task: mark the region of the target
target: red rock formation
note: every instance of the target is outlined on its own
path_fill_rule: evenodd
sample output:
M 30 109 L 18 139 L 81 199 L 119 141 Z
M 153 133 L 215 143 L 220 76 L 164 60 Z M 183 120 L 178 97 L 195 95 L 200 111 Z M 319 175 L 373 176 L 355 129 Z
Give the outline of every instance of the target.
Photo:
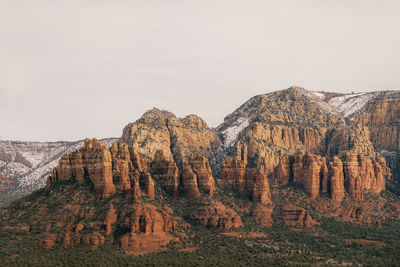
M 138 153 L 134 148 L 128 148 L 128 144 L 117 142 L 110 148 L 113 161 L 113 176 L 115 182 L 123 192 L 127 196 L 131 197 L 136 200 L 140 199 L 141 195 L 141 189 L 150 199 L 154 199 L 154 183 L 150 174 L 147 170 L 147 163 Z
M 272 207 L 267 207 L 262 205 L 258 205 L 257 207 L 252 210 L 250 217 L 251 219 L 262 224 L 263 226 L 270 227 L 272 226 L 273 222 L 271 215 L 272 215 L 273 209 Z
M 370 138 L 376 147 L 390 151 L 400 151 L 400 128 L 398 124 L 400 117 L 400 102 L 398 92 L 396 92 L 397 96 L 394 96 L 393 99 L 389 99 L 378 101 L 374 101 L 367 104 L 366 110 L 365 114 L 361 114 L 357 119 L 369 128 L 370 134 Z
M 44 238 L 42 239 L 42 243 L 41 243 L 43 247 L 47 250 L 51 249 L 52 248 L 56 245 L 57 236 L 56 234 L 52 234 L 46 233 Z
M 368 190 L 370 192 L 374 194 L 378 194 L 385 189 L 385 177 L 390 176 L 390 170 L 386 166 L 385 160 L 378 155 L 376 160 L 370 157 L 365 156 L 358 154 L 347 152 L 345 155 L 344 165 L 345 185 L 346 191 L 353 197 L 362 201 L 364 197 L 364 190 Z
M 98 245 L 99 246 L 105 245 L 104 244 L 105 239 L 103 235 L 102 235 L 97 232 L 93 232 L 95 233 L 84 235 L 82 239 L 83 239 L 83 243 L 93 249 L 97 249 Z
M 104 222 L 106 227 L 106 234 L 109 235 L 112 233 L 112 226 L 117 220 L 117 215 L 116 215 L 114 207 L 112 203 L 111 203 Z
M 215 183 L 209 163 L 208 159 L 197 152 L 194 152 L 189 156 L 188 161 L 189 165 L 190 165 L 194 173 L 196 174 L 199 188 L 205 192 L 207 194 L 211 196 L 214 194 L 215 188 Z
M 245 165 L 243 161 L 237 158 L 227 157 L 223 163 L 223 167 L 220 174 L 224 184 L 226 184 L 231 187 L 231 188 L 240 192 L 246 196 L 250 196 L 254 201 L 259 203 L 266 204 L 270 203 L 270 199 L 271 197 L 269 187 L 269 182 L 264 170 L 262 166 L 258 168 L 244 168 Z
M 167 245 L 170 241 L 177 239 L 169 232 L 174 230 L 176 226 L 175 219 L 168 214 L 173 210 L 166 208 L 161 208 L 148 204 L 137 203 L 130 207 L 125 207 L 119 217 L 112 203 L 110 203 L 107 213 L 91 219 L 91 222 L 86 224 L 80 223 L 72 225 L 67 225 L 63 224 L 65 232 L 61 234 L 49 234 L 54 229 L 54 225 L 47 224 L 42 240 L 42 246 L 49 249 L 58 243 L 62 244 L 66 247 L 74 247 L 83 244 L 94 249 L 105 244 L 105 235 L 110 235 L 115 231 L 115 226 L 117 225 L 122 229 L 131 231 L 120 239 L 121 245 L 124 249 L 133 251 L 144 250 L 148 252 L 157 251 L 163 246 Z M 62 225 L 58 224 L 57 229 Z M 84 216 L 85 220 L 89 217 Z M 103 230 L 106 231 L 104 236 Z
M 328 170 L 328 174 L 330 183 L 330 187 L 329 190 L 331 199 L 336 202 L 341 202 L 345 195 L 344 182 L 343 167 L 342 162 L 339 158 L 335 156 L 333 159 L 333 161 L 329 163 Z
M 387 167 L 384 159 L 376 154 L 375 157 L 358 154 L 353 149 L 353 153 L 346 151 L 343 162 L 335 155 L 332 162 L 326 163 L 326 158 L 317 155 L 301 152 L 293 156 L 285 157 L 281 158 L 280 163 L 274 173 L 275 177 L 284 184 L 291 180 L 304 186 L 306 192 L 314 199 L 322 193 L 329 192 L 331 197 L 334 201 L 339 202 L 343 199 L 346 191 L 355 198 L 361 200 L 363 199 L 364 189 L 374 194 L 379 194 L 385 187 L 385 177 L 390 177 L 390 171 Z
M 82 230 L 84 227 L 84 225 L 80 223 L 78 223 L 75 227 L 75 233 L 79 233 L 81 230 L 82 232 Z
M 131 184 L 131 189 L 129 192 L 129 194 L 126 194 L 126 196 L 131 197 L 133 200 L 138 201 L 141 197 L 141 192 L 139 180 L 140 175 L 139 171 L 135 169 L 135 170 L 132 171 Z
M 253 201 L 256 202 L 263 204 L 269 204 L 271 201 L 271 196 L 269 186 L 269 182 L 267 177 L 262 167 L 258 168 L 247 168 L 246 171 L 245 175 L 247 192 L 251 195 Z
M 131 189 L 130 172 L 132 172 L 133 166 L 130 158 L 130 154 L 128 146 L 124 143 L 117 142 L 113 144 L 110 150 L 112 156 L 113 176 L 114 181 L 121 191 L 126 191 Z
M 162 246 L 167 245 L 173 238 L 173 236 L 167 232 L 174 229 L 176 224 L 174 219 L 164 210 L 158 211 L 155 206 L 149 205 L 144 206 L 142 205 L 136 205 L 134 212 L 128 219 L 130 226 L 130 233 L 124 235 L 121 239 L 121 247 L 127 250 L 137 250 L 150 249 L 157 250 Z
M 132 146 L 151 162 L 157 150 L 163 151 L 165 158 L 170 159 L 174 158 L 178 165 L 180 166 L 184 158 L 188 157 L 194 150 L 211 159 L 211 151 L 217 148 L 221 141 L 216 132 L 208 128 L 206 124 L 202 119 L 195 115 L 190 115 L 182 119 L 178 118 L 173 114 L 167 111 L 154 108 L 148 111 L 138 120 L 134 123 L 130 123 L 124 129 L 120 140 Z
M 64 247 L 69 247 L 80 246 L 78 245 L 83 244 L 86 246 L 91 248 L 92 249 L 96 249 L 100 246 L 103 246 L 105 241 L 105 237 L 97 231 L 90 233 L 87 234 L 73 233 L 67 231 L 60 239 L 62 239 L 62 243 Z
M 169 160 L 165 158 L 163 152 L 160 150 L 158 150 L 155 155 L 152 163 L 151 164 L 151 173 L 155 180 L 162 184 L 168 194 L 176 198 L 179 196 L 179 191 L 178 193 L 179 185 L 179 170 L 175 163 L 172 159 Z
M 282 157 L 274 173 L 274 175 L 281 184 L 285 184 L 285 185 L 289 183 L 290 179 L 292 179 L 293 175 L 291 167 L 293 164 L 293 157 Z
M 191 220 L 195 220 L 199 221 L 202 225 L 207 226 L 218 228 L 226 229 L 242 227 L 243 225 L 240 216 L 236 212 L 231 209 L 225 207 L 222 203 L 218 202 L 214 202 L 210 204 L 206 203 L 201 203 L 199 207 L 194 210 L 186 217 Z
M 150 173 L 146 172 L 145 172 L 141 174 L 140 179 L 142 186 L 141 186 L 143 193 L 147 195 L 150 199 L 154 200 L 155 194 L 154 183 Z
M 199 189 L 203 190 L 207 194 L 211 196 L 214 194 L 215 188 L 215 183 L 209 163 L 207 158 L 206 158 L 199 153 L 195 152 L 183 161 L 182 172 L 182 183 L 185 193 L 186 198 L 192 199 L 200 197 L 200 193 Z
M 310 196 L 310 198 L 314 199 L 322 192 L 327 191 L 327 187 L 328 171 L 325 158 L 317 155 L 305 153 L 297 153 L 293 158 L 292 168 L 293 178 L 293 182 L 301 184 L 304 186 L 305 190 Z
M 75 180 L 82 183 L 87 178 L 93 183 L 96 196 L 101 199 L 109 198 L 116 190 L 113 181 L 126 197 L 130 197 L 136 200 L 141 198 L 142 192 L 151 199 L 154 199 L 154 183 L 152 178 L 147 169 L 147 162 L 138 153 L 134 148 L 129 148 L 127 144 L 118 142 L 112 146 L 109 152 L 105 146 L 99 144 L 97 139 L 85 139 L 85 146 L 77 151 L 67 154 L 61 159 L 58 167 L 54 169 L 52 174 L 48 179 L 48 186 L 56 182 L 67 180 Z
M 182 168 L 181 173 L 182 183 L 184 190 L 184 194 L 187 199 L 195 199 L 200 197 L 200 193 L 196 174 L 194 173 L 191 167 L 188 162 L 184 162 Z
M 225 184 L 229 185 L 231 188 L 240 192 L 244 192 L 246 189 L 245 170 L 245 165 L 243 161 L 237 158 L 231 157 L 226 157 L 223 163 L 222 169 L 220 175 L 223 180 Z
M 363 205 L 369 203 L 358 203 L 350 202 L 341 205 L 336 208 L 332 213 L 333 216 L 337 217 L 341 216 L 343 220 L 352 222 L 356 223 L 360 225 L 369 226 L 380 226 L 382 222 L 378 218 L 382 218 L 382 213 L 375 214 L 372 218 L 370 214 L 365 211 L 370 211 L 378 207 L 371 208 L 378 203 L 373 203 L 373 205 Z
M 308 212 L 307 212 L 302 208 L 291 205 L 289 205 L 281 208 L 281 210 L 282 216 L 286 225 L 290 227 L 299 228 L 307 227 L 308 228 L 318 223 L 314 221 L 311 217 Z
M 111 155 L 105 146 L 100 144 L 96 138 L 92 140 L 88 139 L 85 140 L 85 146 L 78 150 L 78 151 L 67 154 L 61 159 L 58 167 L 53 170 L 52 174 L 47 181 L 47 185 L 49 185 L 56 182 L 68 180 L 76 180 L 79 182 L 83 182 L 87 176 L 94 186 L 95 194 L 99 199 L 105 199 L 111 197 L 115 192 L 115 187 L 113 183 Z

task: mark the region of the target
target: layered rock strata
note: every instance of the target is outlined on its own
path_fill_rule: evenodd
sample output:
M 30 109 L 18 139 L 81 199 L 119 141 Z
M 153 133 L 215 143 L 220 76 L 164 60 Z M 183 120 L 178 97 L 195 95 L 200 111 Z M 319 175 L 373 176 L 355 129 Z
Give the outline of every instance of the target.
M 162 150 L 158 150 L 155 154 L 153 162 L 151 164 L 151 173 L 155 180 L 164 186 L 164 188 L 168 194 L 176 198 L 179 196 L 179 192 L 180 176 L 179 171 L 174 160 L 165 158 L 164 154 Z
M 192 199 L 200 197 L 200 190 L 211 196 L 214 194 L 215 188 L 215 183 L 209 163 L 207 158 L 206 158 L 199 153 L 195 152 L 188 157 L 184 160 L 181 173 L 182 179 L 182 186 L 185 193 L 185 197 Z
M 250 191 L 245 187 L 248 182 L 245 176 L 246 170 L 252 168 L 263 169 L 265 174 L 278 179 L 279 183 L 286 184 L 291 182 L 303 185 L 306 192 L 313 199 L 324 193 L 328 192 L 334 201 L 341 201 L 346 192 L 355 199 L 362 200 L 365 191 L 378 195 L 385 187 L 385 180 L 389 180 L 391 175 L 385 161 L 376 151 L 374 146 L 384 149 L 395 150 L 397 145 L 396 129 L 398 118 L 399 98 L 400 94 L 394 92 L 382 94 L 382 98 L 376 94 L 372 94 L 363 100 L 351 99 L 347 105 L 354 103 L 361 107 L 366 103 L 365 107 L 344 117 L 342 107 L 336 108 L 335 103 L 341 99 L 331 101 L 329 97 L 335 97 L 322 93 L 314 93 L 298 87 L 292 87 L 288 89 L 254 97 L 225 119 L 218 129 L 224 135 L 226 145 L 231 145 L 230 151 L 233 157 L 225 158 L 220 175 L 226 183 L 239 192 Z M 232 133 L 238 129 L 242 129 L 232 142 Z M 379 136 L 379 129 L 381 125 L 384 130 Z M 390 96 L 394 99 L 386 99 Z M 345 96 L 343 101 L 347 101 Z
M 121 229 L 129 229 L 130 233 L 123 235 L 120 241 L 122 248 L 128 250 L 157 250 L 161 247 L 166 245 L 175 238 L 168 232 L 175 229 L 176 225 L 174 218 L 169 215 L 165 210 L 158 211 L 157 207 L 150 205 L 143 205 L 139 204 L 135 206 L 133 214 L 124 218 L 120 226 Z
M 337 155 L 327 165 L 326 158 L 316 155 L 302 152 L 292 156 L 281 159 L 281 163 L 275 171 L 275 177 L 282 183 L 287 184 L 290 180 L 294 183 L 302 184 L 309 195 L 313 200 L 322 193 L 329 192 L 331 198 L 335 201 L 341 201 L 345 195 L 345 192 L 349 193 L 354 199 L 363 200 L 364 190 L 377 195 L 385 188 L 385 178 L 390 178 L 390 171 L 386 166 L 385 159 L 377 155 L 376 160 L 368 156 L 359 155 L 349 152 L 345 153 L 343 163 Z
M 187 216 L 186 217 L 190 220 L 196 220 L 201 224 L 205 226 L 213 227 L 217 228 L 228 229 L 242 227 L 243 225 L 242 221 L 240 217 L 236 212 L 231 209 L 225 207 L 222 203 L 218 202 L 214 202 L 210 203 L 202 203 Z
M 281 208 L 281 214 L 286 225 L 290 227 L 298 228 L 302 228 L 304 227 L 308 228 L 318 224 L 318 223 L 314 221 L 310 215 L 305 209 L 291 205 L 289 205 Z
M 52 175 L 47 179 L 47 185 L 57 182 L 69 180 L 75 180 L 80 183 L 83 183 L 87 179 L 93 184 L 95 193 L 96 196 L 101 199 L 106 199 L 112 196 L 116 190 L 113 183 L 111 155 L 106 146 L 99 143 L 97 139 L 91 140 L 86 138 L 84 147 L 75 152 L 64 155 L 61 159 L 58 167 L 53 170 Z
M 213 151 L 215 151 L 221 142 L 216 132 L 208 128 L 205 122 L 199 117 L 195 115 L 190 115 L 182 119 L 178 118 L 172 113 L 154 108 L 146 113 L 138 120 L 134 123 L 130 123 L 124 128 L 121 141 L 133 146 L 137 151 L 151 161 L 158 150 L 162 151 L 166 159 L 174 159 L 179 166 L 180 166 L 184 158 L 188 156 L 195 151 L 199 152 L 208 158 L 212 158 Z
M 52 175 L 48 178 L 47 185 L 49 186 L 54 183 L 62 181 L 71 180 L 82 183 L 88 180 L 94 185 L 95 191 L 95 195 L 100 199 L 106 199 L 110 197 L 115 193 L 117 187 L 126 196 L 135 199 L 140 199 L 143 192 L 151 199 L 154 199 L 154 182 L 148 170 L 146 161 L 139 155 L 135 149 L 129 148 L 127 144 L 116 142 L 109 150 L 95 139 L 85 139 L 85 146 L 78 150 L 62 157 L 57 168 L 53 170 Z
M 255 168 L 245 168 L 245 164 L 242 160 L 237 158 L 227 157 L 224 161 L 220 176 L 223 181 L 223 183 L 240 192 L 245 196 L 250 196 L 253 201 L 258 202 L 264 204 L 269 204 L 271 200 L 271 196 L 269 188 L 269 181 L 266 175 L 263 167 Z

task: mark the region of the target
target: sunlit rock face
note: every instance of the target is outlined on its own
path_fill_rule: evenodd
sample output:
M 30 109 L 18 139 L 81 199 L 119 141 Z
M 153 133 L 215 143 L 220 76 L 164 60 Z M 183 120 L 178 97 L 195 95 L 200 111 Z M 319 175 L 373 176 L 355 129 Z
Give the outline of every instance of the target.
M 199 117 L 195 115 L 190 115 L 182 119 L 178 118 L 172 113 L 165 111 L 156 109 L 152 109 L 145 113 L 140 119 L 133 123 L 128 124 L 124 129 L 122 134 L 121 141 L 126 143 L 133 147 L 148 160 L 152 160 L 157 151 L 162 151 L 165 159 L 174 159 L 180 167 L 184 158 L 188 156 L 193 152 L 199 152 L 210 160 L 213 156 L 213 151 L 217 149 L 221 142 L 216 132 L 208 128 L 205 122 Z
M 386 140 L 399 140 L 391 135 L 395 132 L 392 126 L 397 117 L 391 113 L 397 113 L 400 94 L 394 92 L 355 94 L 351 95 L 308 91 L 298 87 L 292 87 L 288 89 L 254 97 L 228 116 L 217 129 L 223 134 L 225 146 L 229 146 L 230 156 L 223 161 L 220 175 L 227 184 L 241 192 L 246 191 L 245 170 L 249 168 L 263 169 L 268 176 L 275 178 L 282 184 L 301 184 L 312 200 L 327 192 L 334 201 L 339 202 L 344 198 L 346 193 L 356 199 L 362 200 L 366 191 L 378 195 L 385 187 L 385 181 L 391 180 L 391 173 L 384 158 L 377 152 L 376 147 L 396 149 L 396 141 L 391 141 L 390 146 Z M 378 129 L 380 125 L 384 126 L 384 134 L 391 137 L 381 138 Z
M 63 156 L 58 167 L 53 170 L 52 175 L 48 178 L 47 183 L 49 185 L 56 182 L 71 180 L 75 180 L 82 183 L 87 179 L 93 184 L 95 193 L 96 196 L 101 199 L 106 199 L 112 196 L 116 190 L 113 182 L 111 153 L 108 150 L 106 146 L 99 143 L 97 139 L 90 140 L 86 138 L 84 147 L 75 152 Z

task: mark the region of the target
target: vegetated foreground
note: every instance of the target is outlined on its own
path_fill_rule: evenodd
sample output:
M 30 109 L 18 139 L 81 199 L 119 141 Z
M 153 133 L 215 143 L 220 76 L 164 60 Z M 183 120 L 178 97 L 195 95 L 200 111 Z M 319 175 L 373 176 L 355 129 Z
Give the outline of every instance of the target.
M 254 97 L 228 116 L 217 129 L 211 129 L 198 117 L 192 114 L 180 120 L 171 113 L 154 109 L 145 113 L 142 118 L 124 128 L 122 137 L 109 148 L 95 139 L 87 139 L 79 150 L 64 155 L 47 180 L 47 186 L 0 210 L 1 257 L 5 265 L 53 265 L 60 266 L 121 264 L 130 265 L 240 266 L 245 265 L 330 265 L 337 266 L 360 265 L 367 266 L 396 265 L 400 260 L 400 205 L 398 181 L 400 94 L 396 92 L 380 92 L 348 95 L 309 91 L 295 86 L 289 89 Z

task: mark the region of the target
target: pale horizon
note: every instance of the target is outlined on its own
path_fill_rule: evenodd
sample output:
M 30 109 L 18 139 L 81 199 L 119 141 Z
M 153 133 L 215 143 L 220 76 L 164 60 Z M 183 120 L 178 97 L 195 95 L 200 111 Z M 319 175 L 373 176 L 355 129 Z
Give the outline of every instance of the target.
M 249 1 L 204 1 L 196 3 L 180 1 L 148 1 L 144 2 L 119 0 L 110 2 L 96 1 L 17 1 L 5 0 L 0 3 L 0 119 L 2 126 L 0 136 L 3 140 L 32 141 L 75 141 L 90 137 L 102 138 L 121 137 L 123 126 L 137 120 L 145 112 L 154 107 L 172 112 L 178 117 L 196 113 L 212 128 L 222 123 L 224 118 L 253 96 L 287 88 L 296 85 L 312 91 L 326 91 L 343 93 L 394 90 L 400 89 L 400 38 L 398 34 L 400 2 L 394 0 L 380 1 L 341 0 L 332 2 L 313 0 Z

